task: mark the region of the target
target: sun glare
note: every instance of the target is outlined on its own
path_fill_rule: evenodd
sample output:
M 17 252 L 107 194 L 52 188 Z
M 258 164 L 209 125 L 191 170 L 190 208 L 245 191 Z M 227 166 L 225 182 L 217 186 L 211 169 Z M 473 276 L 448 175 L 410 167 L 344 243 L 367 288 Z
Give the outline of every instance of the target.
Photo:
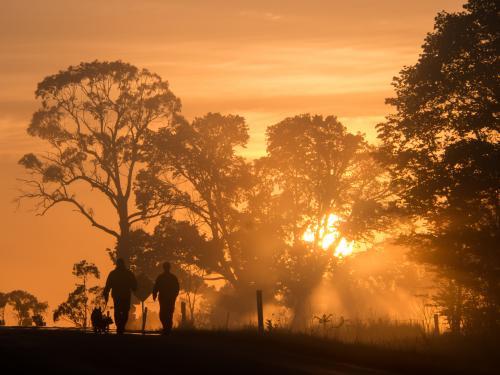
M 352 254 L 353 253 L 353 249 L 354 243 L 353 241 L 348 242 L 345 238 L 342 238 L 339 244 L 336 248 L 334 252 L 334 256 L 341 258 L 341 257 L 345 257 Z
M 334 243 L 339 240 L 338 244 L 333 253 L 334 257 L 343 258 L 353 253 L 354 241 L 348 241 L 344 238 L 339 239 L 340 234 L 337 229 L 341 218 L 334 214 L 330 214 L 327 219 L 326 226 L 323 218 L 318 232 L 313 226 L 309 226 L 303 234 L 302 238 L 305 242 L 312 243 L 316 241 L 321 248 L 328 251 Z

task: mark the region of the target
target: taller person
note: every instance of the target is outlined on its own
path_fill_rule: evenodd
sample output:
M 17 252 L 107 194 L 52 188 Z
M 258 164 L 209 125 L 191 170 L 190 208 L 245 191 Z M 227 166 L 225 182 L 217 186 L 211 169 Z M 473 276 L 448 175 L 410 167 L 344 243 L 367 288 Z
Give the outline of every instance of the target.
M 114 316 L 117 329 L 117 334 L 123 334 L 125 330 L 125 326 L 127 322 L 131 301 L 131 292 L 136 290 L 137 286 L 137 282 L 134 275 L 125 265 L 125 264 L 122 258 L 116 260 L 116 267 L 108 276 L 104 290 L 104 298 L 107 304 L 110 291 L 114 304 Z

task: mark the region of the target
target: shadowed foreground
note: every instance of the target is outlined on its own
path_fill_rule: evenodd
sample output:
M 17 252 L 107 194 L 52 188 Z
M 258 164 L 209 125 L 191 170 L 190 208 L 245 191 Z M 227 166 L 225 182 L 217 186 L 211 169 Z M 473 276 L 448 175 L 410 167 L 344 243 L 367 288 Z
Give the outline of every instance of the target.
M 471 361 L 421 353 L 383 349 L 360 345 L 351 345 L 329 342 L 305 336 L 275 335 L 271 337 L 262 337 L 246 332 L 200 332 L 176 331 L 170 336 L 128 334 L 124 336 L 84 334 L 73 330 L 63 330 L 3 328 L 0 332 L 0 350 L 1 368 L 11 374 L 37 373 L 92 374 L 101 373 L 114 374 L 123 373 L 159 374 L 174 371 L 178 373 L 277 374 L 344 374 L 431 373 L 487 373 Z

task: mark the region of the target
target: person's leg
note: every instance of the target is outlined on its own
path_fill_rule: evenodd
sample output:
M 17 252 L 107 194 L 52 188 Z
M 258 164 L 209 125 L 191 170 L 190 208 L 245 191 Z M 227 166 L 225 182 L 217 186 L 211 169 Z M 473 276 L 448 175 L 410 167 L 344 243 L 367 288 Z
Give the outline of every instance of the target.
M 168 300 L 162 300 L 164 301 L 160 301 L 160 319 L 162 323 L 164 333 L 167 334 L 171 332 L 173 324 L 173 316 L 175 305 L 175 299 L 174 301 Z
M 116 324 L 117 328 L 117 332 L 118 334 L 122 334 L 124 332 L 123 315 L 123 311 L 121 308 L 118 310 Z
M 117 331 L 117 333 L 121 333 L 120 327 L 122 326 L 120 325 L 121 319 L 120 302 L 118 299 L 114 299 L 114 318 Z
M 125 331 L 126 323 L 127 323 L 130 309 L 131 301 L 130 297 L 123 301 L 122 310 L 122 332 Z
M 121 298 L 115 300 L 115 323 L 117 328 L 117 332 L 118 334 L 122 334 L 124 332 L 126 323 L 128 318 L 128 314 L 130 307 L 130 299 L 125 299 Z
M 159 315 L 160 321 L 162 325 L 163 331 L 166 332 L 167 322 L 167 313 L 168 311 L 166 305 L 164 301 L 159 301 L 160 306 L 160 310 Z
M 166 307 L 168 308 L 166 318 L 166 328 L 168 332 L 171 332 L 173 324 L 173 315 L 175 307 L 175 299 L 174 301 L 170 301 L 169 305 Z

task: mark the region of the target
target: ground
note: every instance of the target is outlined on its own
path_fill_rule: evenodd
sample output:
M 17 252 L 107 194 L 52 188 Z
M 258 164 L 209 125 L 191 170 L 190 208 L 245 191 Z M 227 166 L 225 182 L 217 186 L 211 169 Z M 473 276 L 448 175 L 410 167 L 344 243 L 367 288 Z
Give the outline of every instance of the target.
M 197 373 L 210 374 L 398 374 L 449 374 L 496 373 L 483 363 L 482 367 L 462 358 L 452 359 L 435 354 L 399 350 L 356 344 L 343 344 L 303 335 L 279 334 L 260 336 L 252 332 L 175 331 L 167 337 L 154 334 L 98 335 L 73 330 L 2 328 L 0 332 L 0 368 L 3 374 L 166 374 L 174 373 L 183 374 Z

